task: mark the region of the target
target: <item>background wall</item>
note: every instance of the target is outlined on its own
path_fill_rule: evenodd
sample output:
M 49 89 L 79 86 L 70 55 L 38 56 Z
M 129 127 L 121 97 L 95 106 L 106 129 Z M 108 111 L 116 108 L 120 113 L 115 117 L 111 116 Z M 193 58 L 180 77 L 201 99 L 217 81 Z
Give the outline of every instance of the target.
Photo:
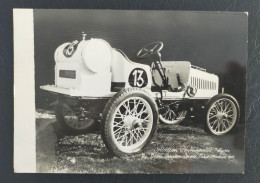
M 220 86 L 225 88 L 225 92 L 232 94 L 237 98 L 243 111 L 245 103 L 245 72 L 247 56 L 247 17 L 246 13 L 216 12 L 166 11 L 147 11 L 93 10 L 34 10 L 35 42 L 35 78 L 36 104 L 37 108 L 48 108 L 48 104 L 55 99 L 54 97 L 47 92 L 39 89 L 40 85 L 50 84 L 54 84 L 54 50 L 61 44 L 65 42 L 70 42 L 76 39 L 81 41 L 82 37 L 81 32 L 84 31 L 87 33 L 87 38 L 102 38 L 109 42 L 111 46 L 123 50 L 130 59 L 134 61 L 147 64 L 152 64 L 148 61 L 139 60 L 134 56 L 140 48 L 148 43 L 156 41 L 161 41 L 165 44 L 162 52 L 162 60 L 168 60 L 177 61 L 188 60 L 194 65 L 201 67 L 206 68 L 208 72 L 215 73 L 220 76 Z

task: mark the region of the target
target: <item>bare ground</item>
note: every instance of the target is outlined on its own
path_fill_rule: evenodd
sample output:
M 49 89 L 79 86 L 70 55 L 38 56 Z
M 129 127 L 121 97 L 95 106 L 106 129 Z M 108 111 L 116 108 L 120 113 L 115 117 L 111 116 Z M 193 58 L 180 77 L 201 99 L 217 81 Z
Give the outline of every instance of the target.
M 41 110 L 37 115 L 36 124 L 36 146 L 37 172 L 46 173 L 115 173 L 220 173 L 224 172 L 229 173 L 242 173 L 244 170 L 244 128 L 240 125 L 233 133 L 223 136 L 217 137 L 204 132 L 203 126 L 188 120 L 182 122 L 179 126 L 158 124 L 158 128 L 157 133 L 151 142 L 141 153 L 121 158 L 111 156 L 102 141 L 99 131 L 87 134 L 79 135 L 67 135 L 50 112 Z

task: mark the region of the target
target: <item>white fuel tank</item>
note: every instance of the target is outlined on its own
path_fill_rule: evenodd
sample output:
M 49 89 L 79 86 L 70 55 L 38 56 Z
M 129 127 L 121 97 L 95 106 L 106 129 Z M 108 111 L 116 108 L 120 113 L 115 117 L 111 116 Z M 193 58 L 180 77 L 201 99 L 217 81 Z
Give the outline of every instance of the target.
M 59 46 L 56 50 L 54 55 L 56 63 L 61 62 L 80 62 L 84 63 L 85 67 L 92 72 L 97 73 L 110 71 L 111 64 L 112 58 L 112 49 L 110 45 L 105 41 L 101 39 L 89 39 L 91 40 L 74 41 L 70 43 L 65 43 Z
M 65 43 L 61 45 L 56 49 L 54 57 L 56 62 L 55 69 L 55 83 L 56 87 L 72 90 L 74 94 L 72 95 L 85 96 L 93 96 L 97 93 L 106 93 L 110 92 L 111 84 L 111 71 L 112 53 L 112 49 L 110 45 L 105 41 L 101 39 L 88 39 L 90 40 L 74 41 L 69 43 Z

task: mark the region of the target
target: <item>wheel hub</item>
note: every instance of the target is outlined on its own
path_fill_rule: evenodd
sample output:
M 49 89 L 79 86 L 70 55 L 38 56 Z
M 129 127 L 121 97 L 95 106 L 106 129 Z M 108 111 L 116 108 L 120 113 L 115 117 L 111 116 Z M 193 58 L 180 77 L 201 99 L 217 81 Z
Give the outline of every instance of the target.
M 221 120 L 222 122 L 222 120 L 227 118 L 227 114 L 223 112 L 218 112 L 216 116 L 218 120 Z
M 129 115 L 130 116 L 126 116 L 123 121 L 125 126 L 130 130 L 135 128 L 139 126 L 139 119 L 136 117 Z

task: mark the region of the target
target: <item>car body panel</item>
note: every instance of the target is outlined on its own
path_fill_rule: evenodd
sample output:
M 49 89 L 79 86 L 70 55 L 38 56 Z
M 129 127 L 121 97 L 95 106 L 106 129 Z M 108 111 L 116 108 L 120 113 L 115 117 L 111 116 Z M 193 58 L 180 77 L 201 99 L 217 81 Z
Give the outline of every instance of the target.
M 162 65 L 165 69 L 165 73 L 168 78 L 169 82 L 168 84 L 173 88 L 177 88 L 179 84 L 176 75 L 178 74 L 181 82 L 185 84 L 186 89 L 182 91 L 171 91 L 163 90 L 160 92 L 152 92 L 151 89 L 154 85 L 152 77 L 153 77 L 157 84 L 162 82 L 160 76 L 156 70 L 152 70 L 150 66 L 132 61 L 120 50 L 112 47 L 105 40 L 99 39 L 88 39 L 90 40 L 75 41 L 68 43 L 64 43 L 57 48 L 54 55 L 56 63 L 55 68 L 55 84 L 42 86 L 41 89 L 56 93 L 88 99 L 112 97 L 121 88 L 138 87 L 147 90 L 155 98 L 159 97 L 165 100 L 192 99 L 209 99 L 218 93 L 219 81 L 216 75 L 206 72 L 206 70 L 192 65 L 189 61 L 161 61 Z M 187 87 L 192 87 L 195 92 L 196 89 L 195 95 L 187 95 Z

